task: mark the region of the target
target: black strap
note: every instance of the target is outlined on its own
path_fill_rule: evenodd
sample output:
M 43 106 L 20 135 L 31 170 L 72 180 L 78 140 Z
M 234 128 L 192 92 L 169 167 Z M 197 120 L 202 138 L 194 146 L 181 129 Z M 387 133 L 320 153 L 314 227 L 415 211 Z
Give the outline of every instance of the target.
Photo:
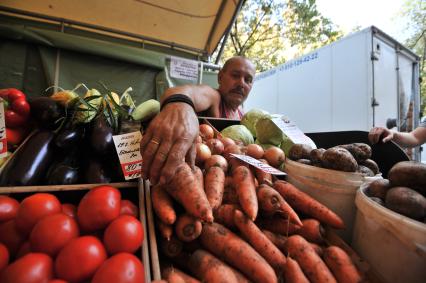
M 191 106 L 194 110 L 195 113 L 195 107 L 193 102 L 188 96 L 181 94 L 173 94 L 165 99 L 162 104 L 160 110 L 161 111 L 167 104 L 171 103 L 180 102 L 185 103 Z

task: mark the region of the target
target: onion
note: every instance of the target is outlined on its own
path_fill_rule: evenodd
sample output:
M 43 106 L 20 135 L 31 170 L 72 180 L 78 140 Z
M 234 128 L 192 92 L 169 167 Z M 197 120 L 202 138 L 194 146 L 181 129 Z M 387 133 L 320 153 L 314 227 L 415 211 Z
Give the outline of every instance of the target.
M 199 126 L 199 133 L 202 138 L 204 141 L 208 140 L 212 138 L 214 138 L 214 131 L 212 127 L 206 124 L 202 124 L 200 125 Z
M 247 155 L 252 157 L 256 159 L 260 159 L 262 158 L 264 154 L 264 150 L 263 149 L 260 145 L 256 144 L 249 144 L 246 148 L 246 153 Z
M 228 161 L 231 153 L 238 154 L 242 154 L 240 146 L 234 144 L 232 145 L 226 146 L 223 152 L 223 155 Z
M 201 136 L 197 136 L 196 140 L 194 141 L 197 143 L 202 143 L 202 139 Z
M 224 146 L 222 142 L 218 139 L 213 138 L 206 141 L 206 145 L 209 147 L 213 155 L 214 154 L 222 154 L 222 153 L 224 150 Z
M 285 155 L 282 149 L 275 146 L 272 146 L 265 151 L 264 156 L 264 157 L 270 165 L 276 168 L 279 168 L 281 164 L 285 161 Z
M 234 145 L 236 144 L 234 140 L 228 137 L 224 137 L 220 138 L 220 139 L 224 145 L 224 149 L 225 148 L 230 145 Z
M 210 148 L 206 145 L 202 143 L 197 143 L 196 146 L 196 160 L 195 160 L 197 165 L 203 164 L 205 161 L 211 157 L 211 153 Z
M 204 169 L 207 170 L 211 167 L 216 166 L 217 166 L 223 169 L 224 172 L 226 173 L 228 169 L 228 163 L 226 159 L 223 156 L 219 155 L 212 155 L 210 158 L 205 161 L 204 165 Z

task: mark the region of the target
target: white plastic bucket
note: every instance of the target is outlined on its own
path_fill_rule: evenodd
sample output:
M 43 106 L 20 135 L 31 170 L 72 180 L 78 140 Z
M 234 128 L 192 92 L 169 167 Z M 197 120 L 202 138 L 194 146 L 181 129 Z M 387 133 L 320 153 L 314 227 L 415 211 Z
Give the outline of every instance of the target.
M 307 165 L 287 159 L 285 163 L 284 171 L 288 174 L 287 181 L 306 193 L 329 208 L 342 218 L 346 226 L 346 230 L 336 230 L 336 233 L 349 244 L 351 243 L 353 227 L 356 213 L 355 198 L 356 192 L 365 181 L 369 181 L 382 177 L 366 177 L 358 173 L 353 173 L 333 170 Z
M 357 193 L 355 203 L 356 201 L 357 211 L 353 234 L 352 246 L 359 255 L 370 264 L 373 269 L 381 276 L 384 282 L 395 283 L 405 283 L 426 282 L 426 224 L 416 221 L 390 210 L 368 198 L 365 194 L 367 186 L 365 183 Z

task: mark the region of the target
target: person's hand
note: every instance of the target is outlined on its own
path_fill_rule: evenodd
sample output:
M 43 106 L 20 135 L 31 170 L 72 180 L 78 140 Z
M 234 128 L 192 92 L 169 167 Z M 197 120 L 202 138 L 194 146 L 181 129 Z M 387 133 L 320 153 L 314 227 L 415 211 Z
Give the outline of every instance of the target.
M 394 137 L 394 133 L 390 130 L 386 128 L 380 127 L 375 127 L 371 129 L 368 135 L 368 138 L 371 143 L 374 144 L 379 142 L 381 137 L 383 138 L 382 141 L 384 143 L 389 141 L 393 139 Z
M 141 153 L 143 160 L 142 172 L 143 178 L 149 179 L 151 183 L 155 184 L 159 181 L 163 184 L 169 182 L 174 175 L 176 169 L 186 160 L 193 169 L 195 162 L 195 157 L 196 153 L 195 146 L 195 140 L 198 135 L 199 129 L 198 119 L 194 111 L 190 105 L 183 103 L 171 103 L 164 107 L 162 111 L 150 122 L 150 125 L 144 134 L 141 143 Z

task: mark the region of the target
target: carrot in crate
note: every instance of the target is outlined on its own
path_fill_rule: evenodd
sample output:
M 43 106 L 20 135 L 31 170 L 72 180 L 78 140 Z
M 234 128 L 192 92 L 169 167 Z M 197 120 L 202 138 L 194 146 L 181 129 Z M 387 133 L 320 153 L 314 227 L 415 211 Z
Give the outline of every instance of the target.
M 219 208 L 214 211 L 214 215 L 215 219 L 216 222 L 221 224 L 232 230 L 236 228 L 234 221 L 234 210 L 237 209 L 241 209 L 238 205 L 232 204 L 222 204 Z
M 233 180 L 234 184 L 238 197 L 240 205 L 242 209 L 248 216 L 251 220 L 255 220 L 257 216 L 258 210 L 258 202 L 256 194 L 256 190 L 253 176 L 249 168 L 242 166 L 237 166 L 233 171 Z
M 278 248 L 282 251 L 284 251 L 285 244 L 287 240 L 287 237 L 270 231 L 265 229 L 262 229 L 263 234 Z
M 200 283 L 200 281 L 185 273 L 179 269 L 178 269 L 174 267 L 168 267 L 162 270 L 162 277 L 167 280 L 168 283 Z
M 309 283 L 309 281 L 306 277 L 299 265 L 295 260 L 290 257 L 287 257 L 287 261 L 285 266 L 284 269 L 284 274 L 285 282 L 298 283 Z
M 161 251 L 165 254 L 164 255 L 170 258 L 172 258 L 176 257 L 180 254 L 182 253 L 183 247 L 183 243 L 175 237 L 173 235 L 169 240 L 163 239 L 162 238 L 160 243 L 161 247 Z
M 182 241 L 185 242 L 189 242 L 194 240 L 199 237 L 201 233 L 202 227 L 201 221 L 194 217 L 190 215 L 185 213 L 178 216 L 175 226 L 175 230 L 177 238 Z
M 256 223 L 263 229 L 265 229 L 278 234 L 286 236 L 291 235 L 293 235 L 299 228 L 300 230 L 300 226 L 296 225 L 292 224 L 294 223 L 289 222 L 289 220 L 279 216 L 272 216 L 274 217 L 266 218 L 267 217 L 261 218 L 256 220 Z
M 176 213 L 173 207 L 173 200 L 166 191 L 164 187 L 159 185 L 154 185 L 151 192 L 152 205 L 155 213 L 157 216 L 163 223 L 171 225 L 176 221 Z
M 311 242 L 319 244 L 323 244 L 324 242 L 324 238 L 325 232 L 324 228 L 318 220 L 314 219 L 304 219 L 303 221 L 302 219 L 303 226 L 297 232 L 296 230 L 296 234 L 300 235 L 308 241 Z
M 239 204 L 238 197 L 238 196 L 235 189 L 232 176 L 227 176 L 225 177 L 224 192 L 222 202 L 224 204 Z
M 345 227 L 343 220 L 336 214 L 330 209 L 325 206 L 307 194 L 301 191 L 291 184 L 281 180 L 279 180 L 274 183 L 274 189 L 276 189 L 293 208 L 308 215 L 313 217 L 321 222 L 329 225 L 334 228 L 339 229 L 344 229 Z
M 214 166 L 207 169 L 204 182 L 204 189 L 208 200 L 213 210 L 217 209 L 222 203 L 223 195 L 224 191 L 225 175 L 224 171 L 220 167 Z
M 196 180 L 197 182 L 197 186 L 200 187 L 204 189 L 204 178 L 202 170 L 197 166 L 194 166 L 193 172 Z
M 272 175 L 258 168 L 254 167 L 253 166 L 253 170 L 256 178 L 257 179 L 259 184 L 266 184 L 270 186 L 272 186 L 273 182 L 272 181 Z M 267 164 L 269 163 L 264 159 L 260 159 L 258 160 L 264 163 Z
M 353 283 L 361 282 L 362 278 L 360 274 L 347 253 L 339 247 L 335 246 L 330 246 L 324 249 L 324 253 L 323 257 L 326 264 L 330 269 L 336 278 L 338 282 Z
M 156 224 L 161 236 L 165 239 L 169 241 L 173 234 L 173 226 L 169 224 L 167 224 L 163 222 L 159 219 L 157 218 Z

